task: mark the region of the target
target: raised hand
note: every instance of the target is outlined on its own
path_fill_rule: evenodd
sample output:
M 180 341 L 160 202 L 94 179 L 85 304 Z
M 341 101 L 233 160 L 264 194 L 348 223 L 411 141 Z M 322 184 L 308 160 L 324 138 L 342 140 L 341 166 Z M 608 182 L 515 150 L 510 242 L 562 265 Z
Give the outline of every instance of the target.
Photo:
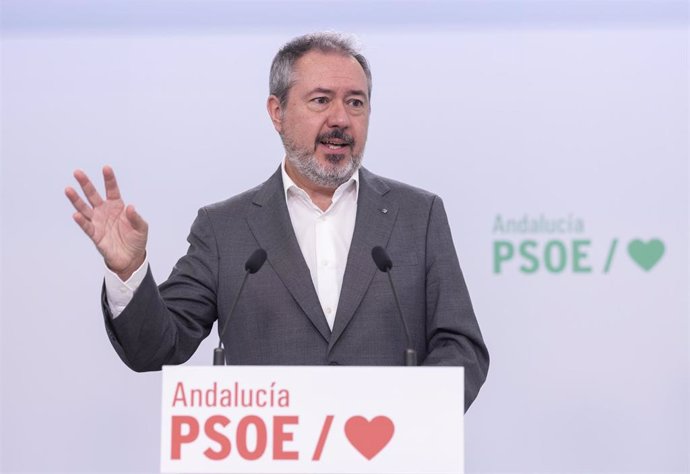
M 136 211 L 132 205 L 126 205 L 122 199 L 113 170 L 108 166 L 104 166 L 103 173 L 106 195 L 104 201 L 85 173 L 79 169 L 74 172 L 74 176 L 78 182 L 88 203 L 84 202 L 77 192 L 71 187 L 65 188 L 65 194 L 77 211 L 73 215 L 74 220 L 94 243 L 105 260 L 106 265 L 125 282 L 145 260 L 148 225 Z

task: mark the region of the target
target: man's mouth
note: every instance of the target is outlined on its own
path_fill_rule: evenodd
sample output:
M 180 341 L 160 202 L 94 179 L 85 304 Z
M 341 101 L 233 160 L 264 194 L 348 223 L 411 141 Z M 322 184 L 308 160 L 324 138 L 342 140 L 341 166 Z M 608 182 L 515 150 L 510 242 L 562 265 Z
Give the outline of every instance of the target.
M 342 140 L 336 139 L 327 139 L 319 141 L 321 144 L 332 150 L 340 150 L 344 148 L 349 146 L 349 143 L 346 142 Z
M 353 145 L 354 141 L 353 137 L 352 137 L 340 129 L 336 129 L 329 133 L 320 135 L 317 139 L 317 143 L 321 144 L 328 149 L 334 151 L 342 150 Z

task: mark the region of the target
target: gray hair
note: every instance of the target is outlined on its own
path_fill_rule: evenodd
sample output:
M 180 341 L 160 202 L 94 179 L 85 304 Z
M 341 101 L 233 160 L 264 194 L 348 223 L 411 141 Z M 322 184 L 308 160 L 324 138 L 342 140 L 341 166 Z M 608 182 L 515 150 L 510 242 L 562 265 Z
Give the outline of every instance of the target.
M 279 51 L 274 58 L 271 66 L 269 80 L 269 92 L 278 98 L 282 107 L 286 107 L 289 90 L 293 84 L 294 63 L 307 53 L 314 50 L 328 53 L 333 52 L 355 58 L 361 66 L 367 78 L 368 94 L 371 98 L 372 78 L 370 69 L 366 58 L 360 53 L 352 36 L 333 32 L 318 32 L 297 37 L 285 44 Z

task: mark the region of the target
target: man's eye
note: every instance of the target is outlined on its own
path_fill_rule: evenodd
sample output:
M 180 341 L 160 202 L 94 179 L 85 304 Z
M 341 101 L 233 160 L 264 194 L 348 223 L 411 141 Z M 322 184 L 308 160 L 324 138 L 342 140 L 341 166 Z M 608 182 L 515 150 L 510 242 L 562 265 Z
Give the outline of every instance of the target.
M 360 107 L 364 106 L 364 102 L 362 100 L 358 99 L 351 99 L 350 102 L 351 105 L 355 107 Z
M 312 101 L 318 104 L 322 104 L 321 105 L 329 103 L 328 102 L 328 98 L 326 97 L 317 97 L 313 99 L 312 100 Z

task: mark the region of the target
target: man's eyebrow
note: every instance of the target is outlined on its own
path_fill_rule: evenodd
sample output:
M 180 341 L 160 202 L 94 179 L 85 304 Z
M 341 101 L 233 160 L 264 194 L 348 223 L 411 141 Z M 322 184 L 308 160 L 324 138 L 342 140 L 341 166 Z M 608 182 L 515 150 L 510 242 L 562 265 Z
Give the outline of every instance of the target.
M 319 87 L 316 88 L 311 90 L 308 95 L 314 94 L 317 93 L 329 94 L 333 94 L 333 90 L 328 89 Z
M 350 96 L 354 95 L 358 96 L 367 97 L 367 93 L 365 91 L 361 90 L 350 90 L 347 95 Z
M 334 94 L 334 91 L 330 89 L 318 87 L 311 90 L 308 94 L 309 95 L 320 93 L 323 94 L 327 94 L 331 95 Z M 354 95 L 357 96 L 367 97 L 367 93 L 365 91 L 357 89 L 347 90 L 347 95 L 350 96 Z

